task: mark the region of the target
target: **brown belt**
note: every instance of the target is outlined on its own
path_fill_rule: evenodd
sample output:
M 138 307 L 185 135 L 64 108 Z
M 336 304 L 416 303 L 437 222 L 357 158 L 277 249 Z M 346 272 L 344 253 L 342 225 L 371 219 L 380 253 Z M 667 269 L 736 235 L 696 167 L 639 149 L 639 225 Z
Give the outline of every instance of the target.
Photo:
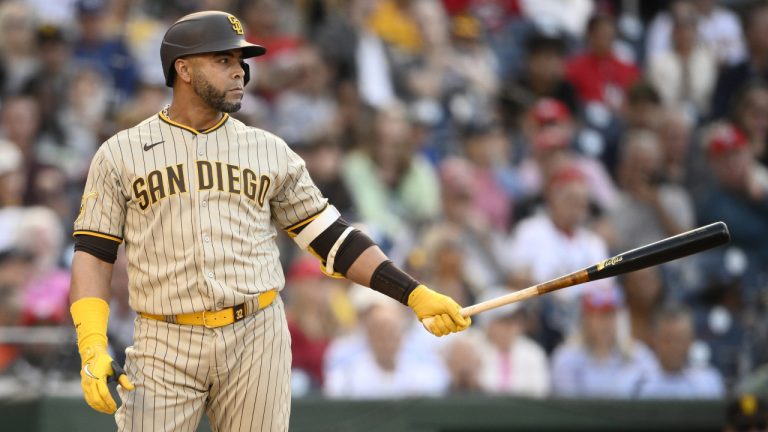
M 258 295 L 257 302 L 252 302 L 246 303 L 216 311 L 206 311 L 172 315 L 162 315 L 150 314 L 142 312 L 138 314 L 143 317 L 161 321 L 183 325 L 195 325 L 204 326 L 208 328 L 215 328 L 231 324 L 239 321 L 258 310 L 264 309 L 274 301 L 277 296 L 277 290 L 270 290 Z M 256 303 L 251 305 L 248 303 Z

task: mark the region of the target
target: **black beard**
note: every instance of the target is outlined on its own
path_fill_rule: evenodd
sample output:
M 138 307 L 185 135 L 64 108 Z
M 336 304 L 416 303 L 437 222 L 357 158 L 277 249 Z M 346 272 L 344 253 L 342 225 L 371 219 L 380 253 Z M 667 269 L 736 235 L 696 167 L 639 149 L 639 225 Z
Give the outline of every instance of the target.
M 241 107 L 241 102 L 230 103 L 225 100 L 226 92 L 217 90 L 202 74 L 192 74 L 192 86 L 194 91 L 206 104 L 220 112 L 231 113 L 239 111 Z

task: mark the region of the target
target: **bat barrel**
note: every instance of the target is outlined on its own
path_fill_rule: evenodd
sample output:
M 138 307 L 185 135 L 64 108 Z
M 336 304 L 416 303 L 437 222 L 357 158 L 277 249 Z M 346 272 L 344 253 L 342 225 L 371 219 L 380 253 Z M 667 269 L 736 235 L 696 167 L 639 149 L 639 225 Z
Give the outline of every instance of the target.
M 725 244 L 731 239 L 726 223 L 720 222 L 711 224 L 628 251 L 603 261 L 587 269 L 589 280 L 597 280 L 645 268 L 677 259 Z

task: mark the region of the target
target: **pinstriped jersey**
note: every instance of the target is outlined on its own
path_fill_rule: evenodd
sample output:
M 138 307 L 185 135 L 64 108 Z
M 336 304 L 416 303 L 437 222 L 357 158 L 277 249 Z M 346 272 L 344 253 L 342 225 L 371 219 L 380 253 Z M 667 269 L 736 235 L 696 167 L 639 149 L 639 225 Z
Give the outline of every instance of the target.
M 303 161 L 278 137 L 265 131 L 247 126 L 225 114 L 218 124 L 202 132 L 174 122 L 161 113 L 111 137 L 99 148 L 92 161 L 78 217 L 74 224 L 75 235 L 90 235 L 126 243 L 131 306 L 138 312 L 166 315 L 214 310 L 243 303 L 264 290 L 282 289 L 284 283 L 276 240 L 275 226 L 290 231 L 292 226 L 302 226 L 328 204 L 308 175 Z

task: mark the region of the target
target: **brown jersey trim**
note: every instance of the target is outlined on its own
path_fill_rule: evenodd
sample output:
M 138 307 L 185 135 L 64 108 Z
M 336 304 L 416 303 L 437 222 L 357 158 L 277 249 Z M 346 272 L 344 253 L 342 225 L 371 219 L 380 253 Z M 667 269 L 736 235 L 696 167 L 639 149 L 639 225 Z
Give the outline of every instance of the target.
M 123 239 L 118 237 L 107 234 L 92 231 L 84 230 L 79 230 L 72 233 L 75 238 L 80 235 L 85 235 L 111 240 L 119 244 L 123 242 Z
M 105 262 L 113 264 L 116 261 L 119 244 L 112 240 L 100 237 L 85 235 L 78 235 L 75 240 L 74 250 L 87 253 Z
M 158 113 L 158 117 L 163 121 L 169 124 L 186 130 L 196 135 L 202 134 L 206 134 L 214 131 L 220 127 L 226 122 L 229 117 L 229 113 L 224 113 L 222 117 L 216 124 L 209 128 L 203 131 L 199 131 L 191 127 L 174 121 L 169 118 L 161 112 Z

